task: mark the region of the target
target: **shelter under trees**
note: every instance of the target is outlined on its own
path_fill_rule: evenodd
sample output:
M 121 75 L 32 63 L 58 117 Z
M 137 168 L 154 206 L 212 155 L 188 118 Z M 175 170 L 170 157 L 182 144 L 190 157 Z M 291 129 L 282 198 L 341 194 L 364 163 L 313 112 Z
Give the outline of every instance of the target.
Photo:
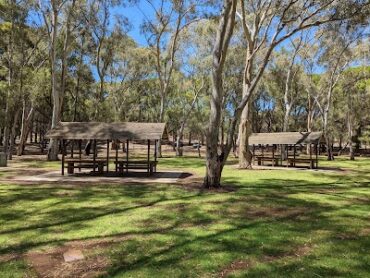
M 253 156 L 259 165 L 263 165 L 264 160 L 270 162 L 272 166 L 283 166 L 285 161 L 285 166 L 293 166 L 293 167 L 304 164 L 308 164 L 309 168 L 318 168 L 318 157 L 320 144 L 324 143 L 322 132 L 277 132 L 275 133 L 253 133 L 249 138 L 249 144 L 251 145 L 253 152 Z M 303 157 L 299 155 L 303 153 L 303 147 L 308 146 L 308 155 Z M 256 154 L 256 146 L 259 152 L 260 153 Z
M 46 137 L 59 141 L 62 155 L 62 166 L 61 171 L 63 176 L 65 171 L 65 164 L 67 164 L 67 169 L 69 174 L 73 174 L 76 167 L 80 170 L 84 168 L 92 169 L 92 172 L 100 174 L 109 173 L 109 165 L 112 159 L 115 165 L 114 172 L 122 174 L 128 173 L 129 169 L 145 169 L 149 176 L 156 171 L 157 162 L 157 144 L 164 140 L 168 139 L 165 123 L 137 123 L 133 122 L 117 123 L 83 122 L 61 122 L 47 133 Z M 136 158 L 130 161 L 129 152 L 130 141 L 142 142 L 147 145 L 147 155 L 145 160 Z M 102 156 L 98 157 L 98 142 L 106 143 L 106 154 Z M 119 147 L 120 143 L 127 145 L 121 149 L 126 153 L 124 157 L 119 154 Z M 111 158 L 110 151 L 110 142 L 112 146 L 116 153 Z M 151 158 L 151 144 L 154 144 L 153 161 Z M 70 157 L 65 158 L 69 151 Z M 83 143 L 85 145 L 83 154 Z

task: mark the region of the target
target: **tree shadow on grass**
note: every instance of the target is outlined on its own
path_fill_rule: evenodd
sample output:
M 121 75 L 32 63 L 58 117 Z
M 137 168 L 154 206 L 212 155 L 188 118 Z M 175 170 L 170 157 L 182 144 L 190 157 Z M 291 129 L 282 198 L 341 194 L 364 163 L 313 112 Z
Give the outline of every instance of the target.
M 39 219 L 27 223 L 27 218 L 18 216 L 17 220 L 26 224 L 10 228 L 6 225 L 0 229 L 0 236 L 19 236 L 29 233 L 39 233 L 40 237 L 34 240 L 25 238 L 9 245 L 0 247 L 0 255 L 15 251 L 22 252 L 47 245 L 62 244 L 69 240 L 81 240 L 102 239 L 108 237 L 122 237 L 122 240 L 107 250 L 113 264 L 108 271 L 108 275 L 144 276 L 149 273 L 153 276 L 176 276 L 215 275 L 235 260 L 251 260 L 256 265 L 240 271 L 256 276 L 273 273 L 298 272 L 300 268 L 305 268 L 322 276 L 352 274 L 353 270 L 346 271 L 340 266 L 328 262 L 326 267 L 318 266 L 313 263 L 317 259 L 322 260 L 330 253 L 335 258 L 346 252 L 357 265 L 359 271 L 368 272 L 365 262 L 358 253 L 360 247 L 369 248 L 369 239 L 364 236 L 351 239 L 361 227 L 365 227 L 368 220 L 364 212 L 368 206 L 366 199 L 359 201 L 360 192 L 352 193 L 353 189 L 368 189 L 366 184 L 349 184 L 344 180 L 334 177 L 322 183 L 301 179 L 260 179 L 252 184 L 241 184 L 240 179 L 226 178 L 227 183 L 234 185 L 239 189 L 226 194 L 217 192 L 191 192 L 175 187 L 139 185 L 128 187 L 106 186 L 66 189 L 62 187 L 10 187 L 6 205 L 1 206 L 7 217 L 22 215 L 22 207 L 16 207 L 16 214 L 10 215 L 12 205 L 27 201 L 39 204 L 44 200 L 51 199 L 55 201 L 44 205 L 39 212 L 25 207 L 23 214 L 27 216 L 39 213 Z M 108 216 L 123 220 L 132 219 L 108 233 L 99 235 L 89 231 L 89 227 L 96 224 L 98 220 Z M 313 254 L 303 258 L 285 256 L 306 243 L 313 244 Z M 359 213 L 356 217 L 346 214 L 343 210 L 352 208 Z M 73 235 L 69 238 L 63 234 L 85 232 L 84 236 Z M 63 235 L 49 236 L 60 227 Z M 320 250 L 321 246 L 325 246 L 326 250 L 316 253 L 316 249 Z M 273 259 L 268 261 L 263 258 L 267 256 Z
M 55 192 L 66 189 L 62 187 L 58 188 L 52 187 L 45 188 L 23 187 L 9 190 L 14 194 L 5 201 L 6 205 L 1 204 L 0 220 L 4 224 L 0 229 L 0 236 L 10 236 L 30 232 L 40 235 L 53 233 L 57 229 L 61 228 L 62 232 L 67 232 L 81 229 L 88 227 L 88 223 L 107 216 L 116 215 L 124 215 L 132 212 L 136 210 L 148 209 L 166 202 L 174 202 L 196 198 L 204 193 L 198 192 L 185 194 L 171 197 L 164 194 L 152 187 L 148 186 L 129 186 L 125 187 L 112 187 L 116 196 L 112 198 L 112 193 L 107 192 L 110 190 L 106 187 L 100 192 L 95 189 L 81 189 L 67 190 L 75 193 L 71 196 L 55 196 Z M 4 254 L 13 250 L 20 252 L 24 252 L 32 248 L 53 242 L 41 241 L 32 243 L 24 243 L 0 247 L 0 254 Z M 29 207 L 20 205 L 17 209 L 13 208 L 15 204 L 27 201 L 33 203 L 41 202 L 52 198 L 58 201 L 51 204 L 43 205 L 40 210 L 29 210 Z M 32 221 L 29 216 L 37 214 L 36 220 Z M 95 201 L 96 205 L 92 205 Z
M 144 244 L 138 239 L 129 239 L 113 257 L 114 265 L 108 274 L 113 276 L 128 273 L 128 276 L 138 274 L 142 271 L 151 273 L 171 273 L 169 268 L 180 268 L 180 272 L 189 273 L 193 271 L 206 271 L 207 263 L 202 261 L 203 257 L 213 261 L 213 256 L 219 259 L 218 263 L 214 263 L 213 267 L 217 269 L 237 258 L 249 258 L 263 264 L 271 264 L 275 262 L 265 262 L 261 259 L 265 256 L 276 257 L 277 267 L 271 268 L 281 273 L 289 267 L 279 265 L 281 258 L 290 251 L 307 241 L 313 241 L 313 245 L 325 245 L 327 240 L 331 242 L 330 246 L 341 245 L 342 241 L 332 237 L 340 233 L 354 234 L 357 227 L 346 221 L 346 216 L 336 212 L 341 209 L 346 208 L 349 204 L 332 204 L 325 199 L 321 200 L 313 198 L 303 199 L 292 195 L 300 193 L 309 194 L 315 194 L 312 189 L 320 191 L 335 187 L 335 182 L 321 185 L 302 180 L 294 180 L 287 184 L 285 180 L 274 179 L 261 181 L 247 194 L 263 197 L 248 199 L 238 190 L 232 198 L 217 203 L 217 208 L 207 211 L 198 206 L 190 205 L 193 209 L 197 210 L 199 215 L 207 216 L 212 220 L 204 229 L 210 233 L 200 237 L 193 231 L 198 224 L 193 218 L 200 217 L 192 213 L 190 218 L 184 217 L 183 223 L 194 223 L 189 229 L 189 233 L 184 235 L 184 231 L 179 236 L 176 229 L 167 231 L 165 235 L 171 238 L 172 244 L 164 244 L 159 248 L 152 242 L 144 243 L 145 247 L 139 248 Z M 364 272 L 368 271 L 368 265 L 357 256 L 359 245 L 368 246 L 370 242 L 364 237 L 360 237 L 357 244 L 349 245 L 337 252 L 348 252 L 358 262 L 357 266 Z M 346 274 L 347 272 L 338 266 L 335 265 L 317 269 L 313 266 L 309 268 L 319 274 Z M 307 267 L 301 258 L 289 256 L 292 271 L 297 271 L 294 264 L 301 267 Z M 135 250 L 135 260 L 124 260 L 125 256 L 132 256 L 131 250 Z M 228 228 L 218 229 L 213 228 L 212 223 L 217 227 L 220 221 Z M 264 213 L 251 215 L 248 211 L 256 209 Z M 271 196 L 271 190 L 275 193 L 276 185 L 280 192 Z M 196 261 L 201 265 L 199 269 L 193 266 Z M 366 218 L 358 217 L 360 221 L 366 222 Z M 357 205 L 356 201 L 349 198 L 349 203 L 353 202 Z M 337 218 L 330 216 L 335 213 L 339 214 Z M 291 209 L 297 213 L 288 213 Z M 182 215 L 186 215 L 184 211 L 182 207 Z M 335 195 L 330 197 L 343 198 Z M 349 269 L 352 274 L 355 269 Z M 279 208 L 277 211 L 270 208 Z M 239 196 L 242 200 L 237 202 Z M 261 192 L 261 187 L 266 190 Z M 221 253 L 223 258 L 218 258 Z

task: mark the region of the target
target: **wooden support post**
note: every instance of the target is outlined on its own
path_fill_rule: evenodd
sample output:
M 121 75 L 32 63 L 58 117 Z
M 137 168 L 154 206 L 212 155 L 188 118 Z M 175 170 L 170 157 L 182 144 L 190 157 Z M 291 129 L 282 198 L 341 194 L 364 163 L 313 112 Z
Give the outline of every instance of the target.
M 71 158 L 73 158 L 74 154 L 74 140 L 70 140 L 71 148 Z
M 63 138 L 61 143 L 62 147 L 62 175 L 64 176 L 65 160 L 65 147 L 64 140 Z
M 288 150 L 289 152 L 288 148 L 289 150 L 289 145 L 284 145 L 283 152 L 286 154 L 284 154 L 286 162 L 286 167 L 289 167 L 288 158 L 289 158 L 289 154 Z
M 148 147 L 147 152 L 147 170 L 149 176 L 150 173 L 150 140 L 147 140 Z
M 309 147 L 310 151 L 310 159 L 312 159 L 312 145 L 311 143 Z
M 79 168 L 79 172 L 81 172 L 81 166 L 82 152 L 82 140 L 79 140 L 79 144 L 78 142 L 79 148 L 79 161 L 80 159 L 79 166 L 80 166 Z
M 126 173 L 128 173 L 128 169 L 129 157 L 129 141 L 127 138 L 126 143 Z
M 272 163 L 273 165 L 271 166 L 275 166 L 275 146 L 273 143 L 272 150 Z
M 262 150 L 262 158 L 263 156 L 264 158 L 264 145 L 260 145 Z M 261 161 L 261 165 L 263 165 L 263 157 Z
M 115 147 L 116 145 L 115 154 L 115 171 L 117 174 L 118 166 L 118 140 L 114 141 L 116 142 Z
M 158 140 L 155 140 L 154 149 L 154 161 L 157 162 L 157 146 Z
M 296 165 L 296 161 L 295 163 L 296 157 L 296 145 L 294 145 L 294 153 L 293 157 L 294 161 L 293 164 L 295 168 Z
M 318 144 L 314 145 L 316 146 L 316 169 L 318 169 L 318 150 L 319 152 L 318 148 L 319 150 L 319 145 Z
M 110 148 L 109 140 L 107 140 L 107 151 L 106 164 L 107 162 L 106 168 L 106 172 L 109 173 L 109 146 Z
M 154 143 L 154 160 L 155 162 L 154 167 L 154 171 L 156 174 L 157 160 L 157 146 L 158 140 L 155 140 Z M 199 141 L 198 143 L 198 149 L 199 147 Z
M 283 166 L 283 149 L 281 144 L 277 145 L 279 146 L 280 160 L 280 166 Z
M 96 139 L 94 139 L 93 142 L 93 173 L 95 173 L 96 163 Z

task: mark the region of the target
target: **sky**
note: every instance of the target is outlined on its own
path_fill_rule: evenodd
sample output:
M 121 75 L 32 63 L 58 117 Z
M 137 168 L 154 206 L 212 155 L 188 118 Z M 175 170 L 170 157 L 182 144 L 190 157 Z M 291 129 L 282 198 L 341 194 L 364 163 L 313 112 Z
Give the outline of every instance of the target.
M 136 5 L 132 5 L 124 7 L 120 6 L 113 9 L 112 10 L 112 14 L 119 14 L 124 16 L 127 17 L 131 25 L 131 30 L 130 28 L 129 34 L 140 46 L 144 46 L 147 45 L 144 35 L 140 33 L 140 26 L 145 18 L 143 14 L 147 15 L 148 16 L 153 13 L 152 9 L 146 4 L 141 3 L 141 4 Z

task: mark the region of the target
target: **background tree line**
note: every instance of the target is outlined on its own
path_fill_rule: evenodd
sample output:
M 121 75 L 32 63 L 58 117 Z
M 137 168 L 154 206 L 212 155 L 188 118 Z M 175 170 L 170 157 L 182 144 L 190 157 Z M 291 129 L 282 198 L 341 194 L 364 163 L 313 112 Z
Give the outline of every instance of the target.
M 248 137 L 253 132 L 300 131 L 323 130 L 327 144 L 328 160 L 333 158 L 332 146 L 335 142 L 342 148 L 347 147 L 353 160 L 356 149 L 369 142 L 370 108 L 369 93 L 369 5 L 367 1 L 355 0 L 348 1 L 254 0 L 196 1 L 188 0 L 144 0 L 140 1 L 68 0 L 2 0 L 0 4 L 0 135 L 3 148 L 10 160 L 13 153 L 22 156 L 28 136 L 34 132 L 42 139 L 45 132 L 62 121 L 121 121 L 166 122 L 176 144 L 176 154 L 180 156 L 183 152 L 181 143 L 186 135 L 206 142 L 207 173 L 205 179 L 205 186 L 219 186 L 223 166 L 232 149 L 239 158 L 240 168 L 250 167 L 251 155 L 248 146 Z M 146 43 L 140 46 L 131 35 L 132 18 L 123 12 L 129 5 L 136 7 L 144 15 L 139 29 Z M 47 158 L 55 161 L 59 150 L 57 142 L 50 141 Z

